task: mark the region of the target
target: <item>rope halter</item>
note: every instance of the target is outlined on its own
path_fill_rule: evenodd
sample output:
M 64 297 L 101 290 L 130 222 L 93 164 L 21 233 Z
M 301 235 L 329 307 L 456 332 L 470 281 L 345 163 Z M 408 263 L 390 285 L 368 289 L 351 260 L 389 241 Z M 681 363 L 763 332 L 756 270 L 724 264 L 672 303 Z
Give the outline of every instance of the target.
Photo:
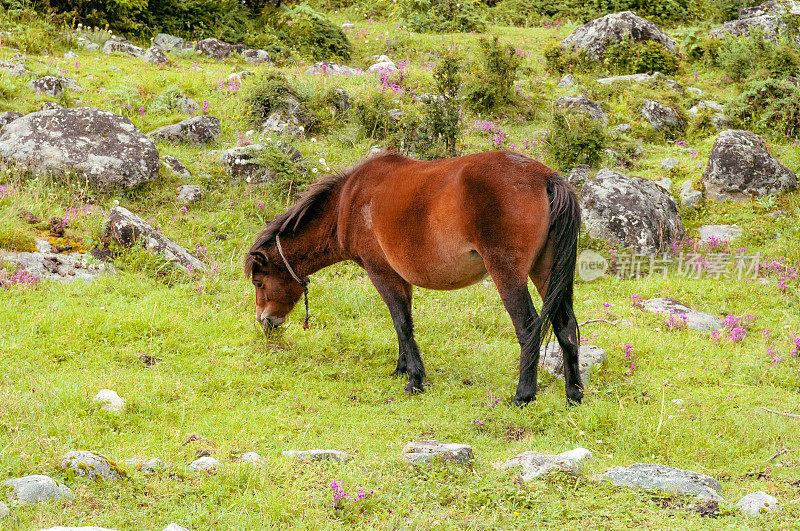
M 303 329 L 309 329 L 309 313 L 308 290 L 308 279 L 302 279 L 298 276 L 290 265 L 284 254 L 280 241 L 279 235 L 277 233 L 275 237 L 278 251 L 289 273 L 295 281 L 296 281 L 301 285 L 303 289 L 305 309 L 305 315 Z

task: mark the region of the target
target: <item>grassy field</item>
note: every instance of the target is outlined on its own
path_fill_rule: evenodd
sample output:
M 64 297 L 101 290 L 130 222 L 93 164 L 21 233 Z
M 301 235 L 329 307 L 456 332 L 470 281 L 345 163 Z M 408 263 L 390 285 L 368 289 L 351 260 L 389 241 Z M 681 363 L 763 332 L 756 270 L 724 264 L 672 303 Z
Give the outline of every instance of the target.
M 391 377 L 398 352 L 388 311 L 360 268 L 341 263 L 311 277 L 311 330 L 302 330 L 302 308 L 295 311 L 280 332 L 267 339 L 253 320 L 254 292 L 242 273 L 243 254 L 266 220 L 292 203 L 293 191 L 284 187 L 228 182 L 215 159 L 250 128 L 242 91 L 218 89 L 218 80 L 232 72 L 255 68 L 236 58 L 220 62 L 189 56 L 162 68 L 131 58 L 76 51 L 78 59 L 62 58 L 68 47 L 52 43 L 52 55 L 28 54 L 29 70 L 73 76 L 85 90 L 58 100 L 122 112 L 145 132 L 184 117 L 168 111 L 151 112 L 160 92 L 172 86 L 208 105 L 208 113 L 222 119 L 223 136 L 210 148 L 158 144 L 159 153 L 177 156 L 207 192 L 205 198 L 182 212 L 173 192 L 181 180 L 164 169 L 158 181 L 121 196 L 101 195 L 77 181 L 53 181 L 7 173 L 0 183 L 12 189 L 0 196 L 0 241 L 23 242 L 41 234 L 15 217 L 22 207 L 42 218 L 71 216 L 66 239 L 85 250 L 100 245 L 104 212 L 117 200 L 189 250 L 201 250 L 215 271 L 193 276 L 161 269 L 164 264 L 135 249 L 121 253 L 116 262 L 120 272 L 90 284 L 39 284 L 0 291 L 0 479 L 43 473 L 66 482 L 76 494 L 72 502 L 16 507 L 0 528 L 35 529 L 56 525 L 93 525 L 126 529 L 161 529 L 172 521 L 193 529 L 331 528 L 348 526 L 386 528 L 795 528 L 800 517 L 800 422 L 759 408 L 800 413 L 800 360 L 790 352 L 800 329 L 796 277 L 781 290 L 776 275 L 744 280 L 680 277 L 627 280 L 610 277 L 576 286 L 576 310 L 579 320 L 629 321 L 630 327 L 595 322 L 582 327 L 583 341 L 607 349 L 608 361 L 591 377 L 582 406 L 566 409 L 563 383 L 542 372 L 538 400 L 522 410 L 507 405 L 517 382 L 518 345 L 491 281 L 456 292 L 415 291 L 416 332 L 431 383 L 424 395 L 406 396 L 403 380 Z M 713 205 L 682 213 L 690 236 L 704 223 L 738 223 L 745 231 L 737 246 L 796 264 L 800 258 L 800 192 L 769 201 Z M 491 117 L 508 135 L 504 147 L 541 137 L 551 113 L 558 77 L 546 73 L 541 52 L 575 27 L 489 28 L 488 33 L 512 42 L 526 54 L 519 88 L 533 103 L 533 118 Z M 432 66 L 442 45 L 473 51 L 479 35 L 416 35 L 383 23 L 357 20 L 350 34 L 357 49 L 353 64 L 366 69 L 374 53 L 408 61 L 406 90 L 430 91 Z M 721 480 L 725 501 L 712 519 L 692 510 L 694 500 L 615 488 L 597 479 L 609 467 L 639 462 L 659 463 L 704 473 Z M 684 329 L 670 329 L 664 318 L 635 308 L 632 297 L 673 297 L 695 308 L 720 315 L 757 315 L 741 342 Z M 558 453 L 578 446 L 589 448 L 596 458 L 579 478 L 556 476 L 518 486 L 512 473 L 492 466 L 527 450 Z M 694 138 L 686 145 L 644 135 L 645 155 L 624 172 L 654 179 L 661 177 L 660 160 L 671 155 L 681 160 L 672 181 L 699 181 L 715 135 Z M 343 124 L 308 140 L 293 142 L 313 168 L 346 167 L 365 157 L 377 143 L 351 125 Z M 129 458 L 160 458 L 170 466 L 150 476 L 129 467 L 129 477 L 117 483 L 95 483 L 67 476 L 57 466 L 67 450 L 94 450 L 120 463 Z M 476 459 L 473 469 L 408 467 L 398 457 L 403 444 L 420 438 L 472 444 Z M 634 102 L 659 95 L 646 85 L 605 91 L 579 79 L 610 111 L 611 125 L 631 122 L 635 135 L 645 130 Z M 375 75 L 340 80 L 302 75 L 307 64 L 294 59 L 279 67 L 308 96 L 336 85 L 355 95 L 379 89 Z M 687 66 L 673 78 L 706 91 L 706 98 L 726 102 L 738 89 L 723 82 L 723 72 Z M 25 88 L 27 80 L 3 76 L 2 110 L 35 111 L 45 99 Z M 760 489 L 783 501 L 782 512 L 755 518 L 741 516 L 733 505 L 741 496 Z M 281 457 L 283 449 L 340 448 L 353 458 L 345 464 L 299 464 Z M 105 413 L 90 399 L 102 388 L 114 389 L 129 402 L 123 414 Z M 492 139 L 470 126 L 479 117 L 466 113 L 465 153 L 495 149 Z M 204 450 L 224 463 L 217 474 L 188 472 L 185 466 Z M 800 171 L 800 149 L 789 140 L 769 147 L 791 170 Z M 373 494 L 334 508 L 331 481 Z M 255 450 L 264 459 L 261 466 L 236 463 L 234 457 Z M 539 142 L 524 152 L 548 162 L 546 148 Z M 17 53 L 0 48 L 0 60 L 9 60 Z M 779 208 L 788 214 L 773 219 L 766 213 Z M 154 366 L 142 362 L 142 354 L 158 359 Z

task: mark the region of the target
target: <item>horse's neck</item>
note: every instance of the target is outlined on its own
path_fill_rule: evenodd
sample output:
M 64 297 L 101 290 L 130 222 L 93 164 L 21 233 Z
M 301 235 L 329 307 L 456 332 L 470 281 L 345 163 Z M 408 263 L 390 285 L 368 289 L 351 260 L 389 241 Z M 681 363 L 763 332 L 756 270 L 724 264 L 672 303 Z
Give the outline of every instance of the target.
M 336 215 L 337 207 L 332 200 L 323 210 L 325 215 L 306 224 L 295 233 L 281 234 L 281 242 L 287 262 L 301 278 L 312 274 L 343 259 L 336 235 Z

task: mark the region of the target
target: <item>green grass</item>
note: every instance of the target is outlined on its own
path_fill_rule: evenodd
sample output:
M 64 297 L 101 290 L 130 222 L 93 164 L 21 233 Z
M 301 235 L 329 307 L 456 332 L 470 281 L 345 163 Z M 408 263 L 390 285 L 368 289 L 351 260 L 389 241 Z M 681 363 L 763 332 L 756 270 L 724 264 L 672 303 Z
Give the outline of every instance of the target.
M 404 395 L 405 380 L 391 377 L 398 350 L 388 311 L 360 268 L 342 263 L 312 276 L 310 331 L 301 330 L 302 308 L 294 311 L 283 331 L 267 339 L 253 320 L 253 290 L 240 271 L 244 253 L 265 221 L 289 205 L 296 189 L 229 183 L 215 159 L 249 128 L 242 93 L 217 90 L 216 81 L 231 72 L 255 68 L 235 58 L 219 63 L 196 57 L 160 68 L 129 58 L 78 52 L 78 60 L 30 54 L 28 68 L 39 73 L 62 68 L 86 90 L 70 97 L 127 115 L 145 132 L 182 117 L 156 104 L 159 92 L 175 86 L 222 118 L 223 136 L 208 148 L 158 143 L 159 153 L 178 157 L 207 191 L 205 198 L 182 214 L 173 191 L 182 181 L 165 171 L 156 182 L 115 198 L 99 194 L 76 182 L 7 176 L 17 193 L 0 198 L 1 235 L 13 230 L 17 242 L 41 235 L 15 218 L 22 207 L 45 219 L 92 204 L 71 223 L 70 235 L 88 249 L 100 244 L 104 213 L 115 200 L 161 227 L 162 232 L 188 249 L 203 246 L 218 271 L 199 278 L 162 272 L 162 263 L 129 250 L 116 262 L 122 272 L 90 284 L 50 284 L 0 291 L 0 479 L 42 473 L 67 482 L 77 496 L 73 502 L 14 508 L 3 528 L 27 529 L 61 525 L 94 525 L 124 529 L 161 529 L 171 521 L 195 529 L 331 528 L 348 526 L 383 528 L 625 528 L 794 527 L 799 517 L 798 422 L 758 408 L 800 412 L 800 361 L 788 355 L 790 338 L 800 332 L 796 281 L 783 294 L 770 282 L 680 278 L 627 280 L 611 278 L 576 285 L 578 319 L 628 320 L 627 329 L 598 322 L 584 326 L 581 334 L 608 351 L 608 361 L 589 382 L 583 406 L 566 409 L 563 384 L 542 372 L 538 400 L 522 410 L 506 404 L 515 389 L 519 351 L 510 322 L 491 282 L 455 292 L 415 291 L 414 309 L 417 333 L 431 385 L 422 396 Z M 467 125 L 480 118 L 499 122 L 513 145 L 541 137 L 554 98 L 570 91 L 555 88 L 558 79 L 545 73 L 541 53 L 575 27 L 558 29 L 492 27 L 487 31 L 528 51 L 520 86 L 541 110 L 533 120 L 520 120 L 511 110 L 500 116 L 465 116 Z M 695 502 L 611 487 L 597 478 L 611 466 L 654 461 L 718 477 L 726 500 L 717 519 L 708 519 L 686 509 Z M 704 223 L 736 223 L 745 228 L 747 251 L 800 260 L 799 192 L 776 198 L 789 215 L 774 221 L 759 203 L 708 205 L 683 217 L 691 235 Z M 367 67 L 371 55 L 388 51 L 393 60 L 410 60 L 407 86 L 421 92 L 432 88 L 431 66 L 441 45 L 459 46 L 467 56 L 477 49 L 477 35 L 413 35 L 384 23 L 359 22 L 353 32 L 356 66 Z M 632 295 L 672 297 L 716 315 L 754 313 L 759 318 L 743 343 L 713 342 L 706 333 L 667 330 L 663 318 L 633 308 Z M 557 454 L 577 446 L 589 448 L 596 456 L 580 478 L 554 477 L 517 487 L 511 473 L 492 466 L 528 449 Z M 170 467 L 150 477 L 131 469 L 129 478 L 114 485 L 69 478 L 57 466 L 67 450 L 94 450 L 120 463 L 131 457 L 163 459 Z M 646 135 L 645 155 L 622 171 L 652 179 L 662 177 L 661 160 L 672 155 L 682 161 L 672 180 L 699 182 L 715 135 L 692 138 L 687 147 Z M 314 168 L 321 157 L 332 167 L 353 165 L 377 143 L 349 124 L 295 144 Z M 398 458 L 403 444 L 422 437 L 471 444 L 477 457 L 473 470 L 410 468 Z M 634 86 L 586 91 L 605 105 L 612 125 L 629 122 L 636 142 L 645 132 L 635 102 L 670 95 L 662 87 Z M 328 79 L 300 75 L 307 65 L 295 59 L 280 68 L 303 94 L 323 94 L 332 86 L 342 86 L 354 97 L 377 90 L 374 78 Z M 675 79 L 725 103 L 737 93 L 718 71 L 699 71 L 688 65 Z M 781 513 L 751 520 L 736 513 L 732 503 L 754 490 L 765 490 L 785 503 Z M 347 464 L 300 465 L 280 457 L 284 449 L 337 448 L 353 456 Z M 375 493 L 362 502 L 331 508 L 333 480 Z M 90 400 L 102 388 L 114 389 L 129 402 L 124 415 L 107 414 Z M 16 109 L 32 112 L 42 104 L 21 79 L 8 81 Z M 218 474 L 190 473 L 185 467 L 205 448 L 224 463 Z M 789 142 L 769 144 L 786 166 L 800 170 L 800 151 Z M 467 128 L 465 152 L 494 149 L 489 136 Z M 261 468 L 235 463 L 232 458 L 252 449 L 265 459 Z M 631 375 L 623 349 L 630 342 L 638 365 Z M 786 359 L 773 365 L 768 345 L 776 346 Z M 149 368 L 138 358 L 142 353 L 162 360 Z M 541 142 L 528 153 L 549 161 Z M 578 78 L 584 87 L 594 87 L 592 77 Z M 183 444 L 194 433 L 208 440 Z M 492 393 L 505 400 L 492 408 Z M 771 329 L 771 343 L 760 330 Z

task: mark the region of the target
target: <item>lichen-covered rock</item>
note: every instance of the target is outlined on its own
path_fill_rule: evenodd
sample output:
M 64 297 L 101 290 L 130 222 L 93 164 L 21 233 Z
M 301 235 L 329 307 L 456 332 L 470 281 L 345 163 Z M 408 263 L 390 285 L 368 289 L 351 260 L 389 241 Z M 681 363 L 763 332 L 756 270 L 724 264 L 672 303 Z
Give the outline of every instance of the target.
M 246 62 L 250 64 L 254 64 L 271 63 L 271 59 L 269 55 L 265 50 L 257 49 L 248 49 L 242 53 L 243 56 Z
M 579 164 L 570 171 L 566 177 L 567 181 L 573 186 L 575 190 L 579 190 L 584 183 L 591 177 L 592 169 L 588 164 Z
M 90 479 L 97 480 L 101 479 L 111 481 L 115 481 L 127 475 L 117 464 L 101 455 L 91 451 L 70 451 L 65 455 L 60 464 L 61 470 L 72 470 L 77 476 L 86 477 Z
M 207 38 L 196 43 L 195 50 L 216 60 L 223 60 L 235 53 L 234 47 L 230 44 L 215 38 Z
M 218 460 L 214 458 L 209 456 L 205 456 L 195 460 L 186 467 L 190 470 L 197 471 L 207 471 L 209 472 L 218 470 L 221 466 L 221 464 Z
M 0 250 L 0 260 L 12 264 L 19 270 L 24 271 L 41 279 L 67 283 L 78 281 L 85 281 L 90 282 L 106 274 L 114 272 L 113 266 L 98 262 L 89 254 L 79 253 L 57 254 L 50 244 L 40 249 L 37 242 L 37 252 L 13 252 Z
M 189 118 L 175 124 L 165 126 L 150 132 L 147 136 L 173 142 L 186 142 L 198 144 L 203 144 L 208 143 L 216 139 L 221 134 L 221 127 L 219 119 L 215 117 L 206 115 L 202 115 Z
M 3 482 L 3 485 L 12 488 L 11 499 L 21 504 L 39 503 L 53 500 L 68 499 L 73 497 L 72 491 L 64 485 L 59 483 L 48 476 L 40 475 L 31 475 L 18 478 L 10 479 Z
M 203 192 L 201 187 L 197 185 L 182 185 L 177 188 L 177 202 L 183 205 L 187 205 L 201 200 L 203 196 Z
M 693 186 L 691 181 L 686 181 L 681 185 L 680 197 L 682 206 L 689 208 L 696 208 L 700 203 L 702 199 L 702 192 L 693 190 Z
M 13 111 L 7 111 L 0 114 L 0 132 L 7 125 L 15 120 L 24 116 L 24 114 L 19 112 Z
M 153 458 L 146 460 L 135 458 L 125 459 L 126 466 L 134 467 L 142 472 L 146 474 L 152 474 L 160 470 L 166 469 L 168 465 L 158 458 Z
M 10 75 L 14 77 L 18 77 L 31 74 L 31 72 L 21 63 L 4 61 L 0 61 L 0 70 L 4 70 Z
M 711 37 L 720 38 L 730 35 L 736 36 L 743 35 L 749 35 L 754 28 L 760 28 L 766 38 L 775 42 L 780 34 L 788 29 L 787 22 L 793 16 L 800 16 L 800 2 L 793 0 L 786 0 L 779 2 L 774 0 L 770 0 L 758 6 L 739 9 L 738 19 L 726 22 L 721 26 L 710 32 Z M 800 44 L 800 38 L 796 37 L 796 41 Z
M 80 108 L 46 110 L 29 114 L 17 119 L 5 126 L 0 134 L 0 158 L 6 162 L 25 166 L 37 173 L 58 173 L 73 172 L 86 177 L 90 183 L 103 190 L 128 189 L 157 178 L 159 162 L 158 153 L 153 142 L 139 131 L 128 119 L 108 111 L 86 107 Z
M 768 195 L 784 193 L 798 188 L 798 182 L 794 172 L 784 166 L 770 154 L 763 138 L 751 132 L 739 130 L 727 130 L 720 133 L 712 148 L 703 178 L 707 197 L 714 201 L 722 201 L 726 200 L 741 201 Z
M 401 451 L 401 458 L 409 463 L 422 465 L 429 464 L 435 461 L 446 462 L 451 462 L 463 466 L 469 466 L 474 458 L 471 446 L 460 444 L 429 440 L 408 442 Z
M 362 71 L 328 61 L 321 61 L 306 69 L 305 74 L 312 75 L 327 75 L 349 77 L 360 75 Z
M 566 88 L 574 86 L 578 83 L 571 74 L 567 74 L 562 77 L 557 86 L 561 88 Z
M 297 116 L 283 111 L 276 111 L 269 116 L 261 125 L 261 131 L 264 133 L 276 133 L 281 135 L 303 139 L 306 137 L 305 126 L 301 124 Z
M 246 452 L 242 454 L 238 457 L 238 461 L 242 463 L 262 463 L 261 458 L 258 453 L 252 451 L 250 452 Z
M 166 64 L 170 61 L 164 50 L 160 47 L 156 45 L 151 47 L 144 53 L 143 58 L 144 61 L 149 63 L 159 65 Z
M 584 50 L 589 58 L 600 60 L 607 46 L 629 39 L 634 42 L 652 41 L 660 43 L 669 51 L 678 54 L 678 48 L 674 41 L 656 26 L 653 22 L 639 17 L 631 10 L 618 13 L 610 14 L 592 21 L 578 28 L 561 42 L 561 47 L 566 48 L 576 48 Z
M 664 465 L 637 463 L 627 467 L 617 466 L 607 471 L 601 479 L 611 482 L 614 486 L 619 486 L 664 492 L 672 494 L 694 495 L 701 499 L 719 501 L 723 500 L 718 491 L 721 490 L 721 484 L 716 480 L 709 476 Z
M 38 93 L 56 97 L 64 91 L 63 79 L 53 76 L 47 76 L 30 81 L 28 87 Z
M 103 46 L 102 51 L 107 54 L 115 53 L 120 53 L 134 57 L 140 58 L 144 56 L 145 50 L 127 41 L 108 40 Z
M 188 46 L 182 38 L 162 33 L 158 33 L 153 41 L 153 44 L 165 50 L 182 50 Z
M 252 183 L 269 182 L 275 178 L 275 173 L 263 164 L 260 157 L 263 147 L 259 144 L 252 144 L 254 145 L 242 146 L 228 149 L 224 151 L 220 157 L 220 161 L 226 168 L 228 174 L 232 179 L 239 180 L 248 180 Z
M 289 450 L 281 452 L 283 457 L 290 457 L 300 461 L 335 461 L 344 462 L 349 459 L 348 455 L 342 451 L 331 449 L 314 449 L 310 450 Z
M 655 101 L 645 99 L 641 111 L 642 116 L 648 121 L 653 128 L 657 130 L 668 129 L 674 129 L 681 130 L 685 125 L 682 118 L 674 109 Z
M 581 205 L 585 225 L 591 237 L 604 240 L 615 245 L 621 245 L 646 254 L 664 252 L 672 242 L 680 240 L 684 232 L 683 225 L 675 202 L 669 193 L 653 182 L 637 177 L 631 177 L 603 168 L 594 178 L 584 184 L 581 193 Z
M 546 371 L 563 380 L 564 378 L 563 352 L 558 342 L 554 341 L 546 345 L 541 346 L 538 367 Z M 606 359 L 606 351 L 594 345 L 581 345 L 579 348 L 579 369 L 582 382 L 585 386 L 590 379 L 593 368 L 604 363 Z
M 368 70 L 370 72 L 394 72 L 398 70 L 398 69 L 394 62 L 389 58 L 385 55 L 381 55 L 374 64 L 369 67 Z
M 738 238 L 742 235 L 743 231 L 741 228 L 735 225 L 703 225 L 698 228 L 699 237 L 702 242 L 716 241 L 717 242 L 730 242 Z
M 178 108 L 183 114 L 190 115 L 194 115 L 199 109 L 199 104 L 193 99 L 179 93 L 176 97 L 176 101 Z
M 533 451 L 524 452 L 503 463 L 499 468 L 506 469 L 519 467 L 523 469 L 521 479 L 526 482 L 554 472 L 560 472 L 575 476 L 578 476 L 581 472 L 583 462 L 591 461 L 593 457 L 591 452 L 583 448 L 576 449 L 556 455 L 545 454 Z
M 555 107 L 557 108 L 575 112 L 579 112 L 587 115 L 599 123 L 604 126 L 608 125 L 608 120 L 607 116 L 598 103 L 591 100 L 582 95 L 575 97 L 560 97 L 555 102 Z
M 667 317 L 674 316 L 683 320 L 685 317 L 685 323 L 688 328 L 700 331 L 715 331 L 723 329 L 723 323 L 722 319 L 715 315 L 695 310 L 677 301 L 667 298 L 654 298 L 644 301 L 643 305 L 645 310 L 663 315 Z
M 0 519 L 2 519 L 6 517 L 10 514 L 10 510 L 7 505 L 3 502 L 0 502 Z
M 781 504 L 778 499 L 762 491 L 756 491 L 745 496 L 736 503 L 736 507 L 738 507 L 742 513 L 753 516 L 764 514 L 771 512 L 779 512 L 781 509 Z
M 190 254 L 182 247 L 169 239 L 151 227 L 145 220 L 119 205 L 111 210 L 107 223 L 106 235 L 118 244 L 124 247 L 130 247 L 136 244 L 143 244 L 145 248 L 190 271 L 201 270 L 206 268 L 202 262 Z
M 183 178 L 187 178 L 192 177 L 188 170 L 178 159 L 174 157 L 169 155 L 161 156 L 161 162 L 168 168 L 177 175 Z

